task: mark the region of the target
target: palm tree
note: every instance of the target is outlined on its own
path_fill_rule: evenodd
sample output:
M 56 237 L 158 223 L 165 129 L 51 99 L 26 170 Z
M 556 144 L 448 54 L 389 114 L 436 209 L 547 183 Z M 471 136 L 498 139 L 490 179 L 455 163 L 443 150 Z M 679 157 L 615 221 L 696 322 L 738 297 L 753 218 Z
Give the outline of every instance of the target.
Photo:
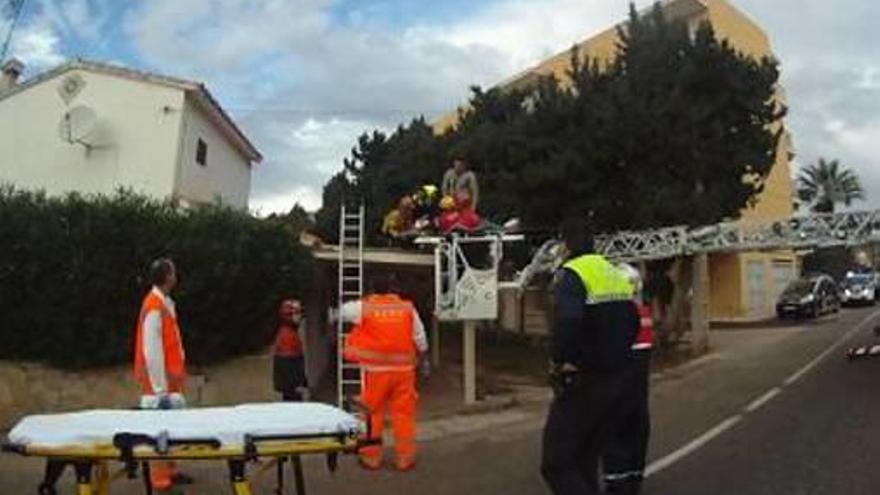
M 840 166 L 838 160 L 827 161 L 821 157 L 817 163 L 809 165 L 801 171 L 797 179 L 797 196 L 804 205 L 811 205 L 812 211 L 819 213 L 834 213 L 836 205 L 841 203 L 848 207 L 854 200 L 865 200 L 865 194 L 858 177 L 852 170 Z

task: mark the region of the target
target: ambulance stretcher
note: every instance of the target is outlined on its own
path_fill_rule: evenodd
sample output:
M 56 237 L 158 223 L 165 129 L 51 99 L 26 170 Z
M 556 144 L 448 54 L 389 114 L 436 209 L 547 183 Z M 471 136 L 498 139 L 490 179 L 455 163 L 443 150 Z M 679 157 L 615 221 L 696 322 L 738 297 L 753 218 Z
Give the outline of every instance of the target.
M 274 403 L 244 405 L 233 407 L 172 410 L 93 410 L 73 413 L 29 416 L 21 420 L 10 432 L 2 448 L 4 452 L 47 458 L 45 474 L 37 492 L 41 495 L 56 495 L 55 485 L 67 466 L 72 466 L 75 470 L 79 495 L 107 495 L 112 482 L 124 477 L 135 479 L 139 466 L 147 495 L 153 494 L 149 479 L 149 461 L 226 461 L 234 495 L 251 495 L 247 474 L 249 461 L 257 464 L 254 474 L 261 474 L 275 467 L 278 477 L 276 493 L 284 493 L 284 465 L 287 460 L 292 464 L 298 495 L 304 495 L 304 478 L 300 461 L 300 455 L 326 454 L 328 469 L 336 470 L 339 454 L 354 453 L 367 442 L 360 420 L 355 416 L 335 407 L 316 403 Z M 123 463 L 122 469 L 111 471 L 110 465 L 117 461 Z

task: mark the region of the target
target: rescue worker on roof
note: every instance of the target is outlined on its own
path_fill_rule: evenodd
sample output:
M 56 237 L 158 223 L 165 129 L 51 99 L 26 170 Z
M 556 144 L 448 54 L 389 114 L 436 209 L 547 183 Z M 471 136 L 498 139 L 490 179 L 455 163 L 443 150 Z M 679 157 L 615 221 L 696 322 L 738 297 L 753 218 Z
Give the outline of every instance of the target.
M 652 306 L 644 301 L 642 295 L 642 278 L 640 273 L 634 266 L 622 264 L 618 266 L 634 287 L 633 301 L 636 306 L 640 319 L 640 327 L 635 342 L 632 346 L 633 356 L 624 385 L 624 397 L 622 407 L 615 415 L 618 421 L 612 429 L 609 441 L 605 448 L 602 460 L 605 484 L 608 493 L 628 495 L 640 494 L 650 429 L 649 394 L 650 360 L 654 340 Z
M 382 233 L 390 237 L 395 238 L 405 235 L 413 230 L 414 226 L 414 212 L 415 206 L 412 197 L 405 196 L 399 200 L 397 207 L 391 210 L 383 219 Z
M 278 328 L 274 343 L 273 370 L 273 385 L 275 390 L 282 394 L 282 400 L 298 402 L 309 399 L 309 394 L 307 378 L 305 371 L 304 350 L 299 334 L 299 330 L 303 311 L 300 301 L 293 299 L 288 299 L 281 302 L 278 312 Z
M 427 218 L 430 223 L 439 213 L 439 207 L 438 203 L 440 199 L 439 188 L 432 184 L 427 184 L 422 186 L 412 196 L 413 201 L 415 206 L 414 211 L 414 218 L 417 219 Z
M 137 324 L 134 363 L 134 376 L 141 389 L 140 408 L 145 409 L 178 409 L 187 406 L 183 393 L 186 379 L 185 355 L 175 305 L 170 295 L 177 283 L 177 271 L 171 259 L 163 258 L 154 261 L 150 267 L 151 291 L 144 297 Z M 159 493 L 174 493 L 174 485 L 192 484 L 192 477 L 176 471 L 176 466 L 170 462 L 156 461 L 150 463 L 150 484 Z
M 370 414 L 370 429 L 373 439 L 381 439 L 385 415 L 387 410 L 392 424 L 396 457 L 395 467 L 401 471 L 412 470 L 416 461 L 416 409 L 418 395 L 416 389 L 416 366 L 428 348 L 424 326 L 413 303 L 400 297 L 395 276 L 389 275 L 378 277 L 372 281 L 371 294 L 358 301 L 348 302 L 341 307 L 341 318 L 356 325 L 345 340 L 344 358 L 359 363 L 363 371 L 361 401 Z M 360 464 L 367 469 L 375 470 L 380 468 L 382 463 L 382 447 L 378 445 L 364 448 L 360 453 Z
M 568 252 L 567 261 L 557 273 L 554 294 L 555 307 L 551 338 L 551 379 L 554 386 L 554 399 L 551 403 L 543 434 L 541 474 L 554 495 L 585 495 L 598 493 L 598 460 L 622 398 L 622 389 L 631 360 L 631 347 L 639 327 L 638 315 L 631 299 L 633 287 L 617 268 L 602 256 L 594 253 L 592 238 L 582 221 L 570 220 L 563 222 L 560 230 Z

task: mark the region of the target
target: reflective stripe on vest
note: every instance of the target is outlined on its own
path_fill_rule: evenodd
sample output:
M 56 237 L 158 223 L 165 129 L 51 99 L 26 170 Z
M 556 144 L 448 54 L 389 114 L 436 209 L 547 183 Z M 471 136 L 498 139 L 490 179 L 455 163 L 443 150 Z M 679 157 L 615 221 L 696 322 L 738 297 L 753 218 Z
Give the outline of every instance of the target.
M 166 379 L 169 393 L 182 392 L 185 382 L 185 356 L 176 315 L 169 310 L 160 296 L 151 291 L 146 297 L 143 302 L 137 326 L 134 371 L 135 378 L 141 386 L 142 392 L 148 395 L 154 394 L 146 364 L 146 357 L 144 353 L 144 330 L 143 326 L 146 316 L 153 311 L 158 311 L 161 316 L 162 349 L 165 366 Z
M 572 270 L 579 278 L 583 284 L 587 294 L 586 305 L 595 305 L 610 302 L 632 300 L 634 292 L 634 287 L 620 270 L 603 257 L 599 255 L 589 254 L 571 260 L 564 264 L 565 268 Z

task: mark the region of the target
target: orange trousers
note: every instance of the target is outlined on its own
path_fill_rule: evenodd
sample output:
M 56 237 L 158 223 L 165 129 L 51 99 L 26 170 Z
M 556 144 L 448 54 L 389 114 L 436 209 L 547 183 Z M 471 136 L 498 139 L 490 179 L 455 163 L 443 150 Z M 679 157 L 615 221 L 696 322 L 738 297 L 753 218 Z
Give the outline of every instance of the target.
M 163 461 L 150 461 L 150 480 L 152 487 L 156 490 L 167 490 L 173 487 L 173 478 L 176 474 L 177 471 L 175 462 Z
M 397 371 L 364 371 L 363 379 L 362 401 L 370 414 L 371 438 L 381 440 L 386 410 L 389 414 L 393 429 L 396 464 L 399 469 L 409 469 L 414 465 L 416 453 L 416 408 L 418 396 L 415 384 L 415 369 Z M 381 464 L 382 454 L 382 445 L 364 447 L 360 454 L 362 462 L 368 466 L 376 468 Z

